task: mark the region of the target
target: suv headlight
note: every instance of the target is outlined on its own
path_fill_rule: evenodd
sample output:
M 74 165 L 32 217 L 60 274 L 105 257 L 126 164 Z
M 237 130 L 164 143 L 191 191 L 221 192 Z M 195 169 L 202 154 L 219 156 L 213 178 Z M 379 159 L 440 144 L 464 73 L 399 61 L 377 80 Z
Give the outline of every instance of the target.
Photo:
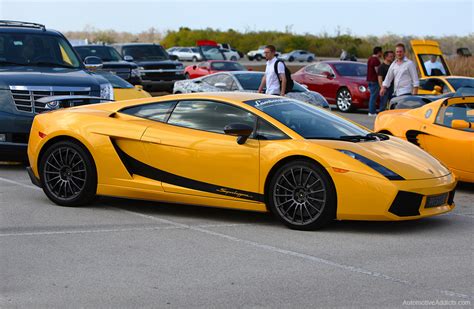
M 363 156 L 348 150 L 339 149 L 337 150 L 361 162 L 375 170 L 390 180 L 405 180 L 404 178 L 391 170 L 383 166 L 378 163 L 367 158 Z
M 112 85 L 109 83 L 105 84 L 101 84 L 100 87 L 100 97 L 104 99 L 110 100 L 114 100 L 114 94 Z

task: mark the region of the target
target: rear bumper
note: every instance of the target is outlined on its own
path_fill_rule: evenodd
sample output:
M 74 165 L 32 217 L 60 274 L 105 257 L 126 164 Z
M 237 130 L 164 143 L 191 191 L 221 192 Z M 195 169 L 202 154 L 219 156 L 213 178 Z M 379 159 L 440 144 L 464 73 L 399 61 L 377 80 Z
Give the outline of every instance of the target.
M 35 185 L 41 188 L 42 187 L 40 181 L 34 174 L 31 167 L 27 167 L 26 169 L 29 177 L 30 177 L 31 182 Z

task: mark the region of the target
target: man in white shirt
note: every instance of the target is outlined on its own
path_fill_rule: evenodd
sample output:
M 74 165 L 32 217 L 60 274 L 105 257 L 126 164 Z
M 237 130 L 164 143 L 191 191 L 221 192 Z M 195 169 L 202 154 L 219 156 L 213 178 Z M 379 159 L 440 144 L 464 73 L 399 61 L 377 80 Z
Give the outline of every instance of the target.
M 401 43 L 396 45 L 395 55 L 397 59 L 392 63 L 384 80 L 380 92 L 380 96 L 383 96 L 393 81 L 394 83 L 394 95 L 398 96 L 410 94 L 416 95 L 418 92 L 419 80 L 415 64 L 412 61 L 405 57 L 405 46 Z
M 258 93 L 263 93 L 263 89 L 266 87 L 265 93 L 268 94 L 284 96 L 287 82 L 284 63 L 280 61 L 277 65 L 277 69 L 278 75 L 276 74 L 275 69 L 275 64 L 277 60 L 275 47 L 272 45 L 267 45 L 264 50 L 264 55 L 267 61 L 266 64 L 266 69 L 260 85 L 258 89 Z M 280 85 L 280 80 L 281 82 L 281 88 Z
M 427 75 L 430 76 L 432 75 L 432 71 L 433 69 L 437 69 L 440 70 L 443 75 L 446 75 L 446 72 L 441 62 L 437 61 L 437 55 L 431 55 L 430 60 L 424 62 L 424 66 L 426 70 Z

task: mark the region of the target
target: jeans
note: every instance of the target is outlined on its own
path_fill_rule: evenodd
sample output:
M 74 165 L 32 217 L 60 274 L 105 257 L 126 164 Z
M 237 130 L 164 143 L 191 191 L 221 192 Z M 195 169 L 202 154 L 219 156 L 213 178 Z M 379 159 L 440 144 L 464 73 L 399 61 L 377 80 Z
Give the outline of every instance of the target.
M 388 88 L 384 95 L 380 99 L 379 112 L 386 110 L 387 104 L 388 101 L 392 98 L 393 94 L 393 87 L 389 87 L 391 88 Z
M 376 101 L 379 94 L 380 87 L 378 83 L 379 82 L 370 82 L 369 80 L 368 85 L 368 87 L 370 92 L 369 107 L 369 113 L 371 114 L 375 114 L 376 112 Z

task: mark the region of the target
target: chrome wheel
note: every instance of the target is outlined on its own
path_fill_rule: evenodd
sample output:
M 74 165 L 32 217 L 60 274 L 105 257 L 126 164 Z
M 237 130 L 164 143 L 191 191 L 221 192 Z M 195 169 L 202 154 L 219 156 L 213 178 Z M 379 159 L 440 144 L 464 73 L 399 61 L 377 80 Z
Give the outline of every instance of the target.
M 81 154 L 73 148 L 65 146 L 56 149 L 50 153 L 46 159 L 43 172 L 43 182 L 50 194 L 57 199 L 66 201 L 74 199 L 79 196 L 85 187 L 88 174 L 85 161 Z
M 315 170 L 303 165 L 293 165 L 283 170 L 277 177 L 273 190 L 273 203 L 280 217 L 292 225 L 308 225 L 316 221 L 322 214 L 326 205 L 327 199 L 327 191 L 325 183 L 322 178 Z
M 336 102 L 337 106 L 340 111 L 345 112 L 350 111 L 350 110 L 352 107 L 352 98 L 350 93 L 349 90 L 345 89 L 343 89 L 339 91 L 337 95 Z

